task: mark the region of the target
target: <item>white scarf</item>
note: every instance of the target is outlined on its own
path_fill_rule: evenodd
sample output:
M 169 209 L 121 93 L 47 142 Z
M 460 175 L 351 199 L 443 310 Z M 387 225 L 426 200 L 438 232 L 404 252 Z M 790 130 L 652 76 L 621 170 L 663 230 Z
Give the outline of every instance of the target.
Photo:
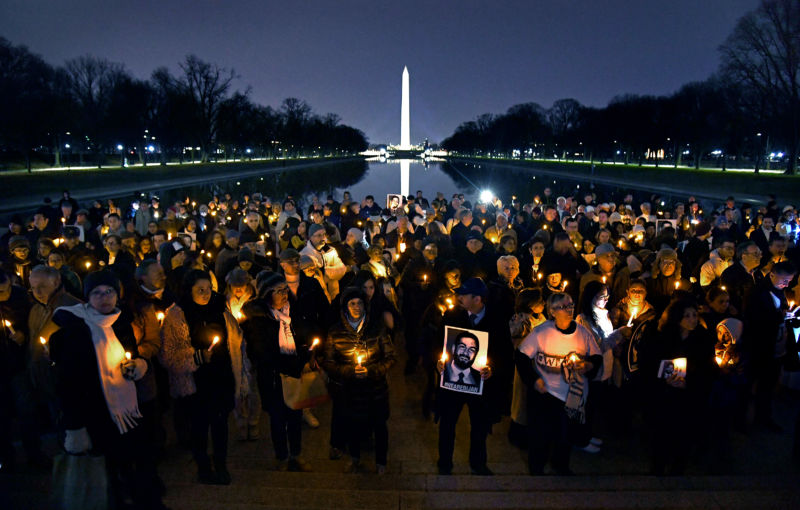
M 608 316 L 609 311 L 606 309 L 600 308 L 593 306 L 592 308 L 594 316 L 596 323 L 602 331 L 604 335 L 604 337 L 608 337 L 612 333 L 614 329 L 612 324 Z
M 296 354 L 296 346 L 290 324 L 291 324 L 291 319 L 289 313 L 289 306 L 288 304 L 284 306 L 284 308 L 279 310 L 274 308 L 271 308 L 273 315 L 279 322 L 279 344 L 281 353 L 291 355 Z
M 71 313 L 85 322 L 90 330 L 98 364 L 98 370 L 104 395 L 110 415 L 122 435 L 138 424 L 134 419 L 143 417 L 138 408 L 136 390 L 134 382 L 123 377 L 121 364 L 125 359 L 125 350 L 116 336 L 111 325 L 116 321 L 120 314 L 119 309 L 109 315 L 101 314 L 87 304 L 78 304 L 72 306 L 59 308 Z

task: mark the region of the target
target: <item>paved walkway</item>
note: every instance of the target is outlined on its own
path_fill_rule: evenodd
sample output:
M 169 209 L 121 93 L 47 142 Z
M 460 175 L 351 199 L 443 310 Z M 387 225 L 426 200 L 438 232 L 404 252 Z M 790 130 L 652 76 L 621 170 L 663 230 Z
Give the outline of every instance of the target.
M 425 380 L 420 372 L 409 377 L 402 375 L 403 363 L 398 363 L 390 373 L 392 415 L 389 422 L 390 438 L 388 474 L 375 476 L 371 450 L 363 453 L 364 473 L 343 475 L 344 460 L 328 461 L 330 403 L 315 411 L 323 425 L 317 430 L 303 430 L 303 456 L 313 465 L 313 473 L 281 473 L 274 471 L 274 457 L 266 414 L 261 417 L 261 439 L 253 442 L 237 442 L 231 427 L 229 466 L 234 482 L 228 487 L 201 486 L 195 483 L 196 470 L 189 453 L 170 445 L 159 470 L 169 490 L 165 502 L 175 510 L 205 509 L 328 508 L 345 509 L 494 508 L 800 508 L 800 468 L 790 460 L 792 438 L 789 432 L 800 404 L 799 397 L 784 390 L 778 397 L 777 419 L 786 431 L 780 435 L 757 430 L 748 435 L 734 434 L 729 457 L 718 462 L 700 454 L 688 468 L 687 476 L 659 478 L 646 475 L 649 463 L 641 437 L 607 437 L 603 451 L 595 456 L 575 450 L 571 462 L 575 477 L 531 477 L 526 474 L 526 454 L 507 442 L 508 421 L 498 424 L 488 441 L 489 465 L 496 477 L 479 477 L 468 475 L 468 417 L 465 411 L 458 429 L 454 476 L 444 477 L 436 475 L 437 425 L 422 418 L 419 396 Z M 19 474 L 0 479 L 0 509 L 47 509 L 49 474 L 23 468 Z

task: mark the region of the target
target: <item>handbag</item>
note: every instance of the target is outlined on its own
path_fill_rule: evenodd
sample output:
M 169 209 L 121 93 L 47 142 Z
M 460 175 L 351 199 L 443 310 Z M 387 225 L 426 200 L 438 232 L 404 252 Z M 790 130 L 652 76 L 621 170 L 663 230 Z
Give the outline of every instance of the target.
M 300 378 L 291 377 L 285 374 L 280 374 L 281 378 L 283 396 L 286 406 L 294 410 L 298 410 L 308 408 L 315 407 L 328 402 L 330 398 L 325 381 L 318 371 L 308 371 L 302 373 Z
M 105 510 L 109 508 L 109 491 L 105 457 L 87 454 L 77 455 L 66 453 L 59 453 L 53 460 L 52 495 L 53 507 L 59 510 Z

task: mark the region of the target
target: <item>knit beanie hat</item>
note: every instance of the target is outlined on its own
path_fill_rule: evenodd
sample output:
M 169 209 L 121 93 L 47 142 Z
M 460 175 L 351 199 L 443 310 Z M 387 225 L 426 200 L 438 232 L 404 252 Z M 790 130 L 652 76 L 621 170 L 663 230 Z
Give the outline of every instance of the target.
M 225 280 L 228 285 L 237 287 L 242 286 L 249 284 L 253 280 L 249 273 L 242 269 L 238 267 L 233 269 L 226 275 Z
M 113 287 L 118 296 L 120 293 L 120 280 L 114 272 L 108 269 L 104 269 L 90 273 L 85 277 L 84 284 L 84 295 L 87 299 L 92 291 L 97 287 L 103 285 Z
M 12 251 L 16 248 L 20 248 L 22 247 L 30 249 L 30 243 L 28 239 L 24 236 L 20 235 L 15 235 L 10 238 L 8 246 L 10 251 Z
M 249 248 L 242 248 L 239 252 L 237 257 L 237 261 L 240 262 L 245 261 L 253 263 L 255 260 L 254 255 Z
M 269 300 L 275 287 L 286 282 L 285 278 L 282 274 L 273 272 L 272 274 L 258 281 L 258 296 L 260 299 Z
M 315 233 L 321 230 L 325 231 L 324 230 L 324 226 L 323 225 L 315 223 L 308 227 L 308 238 L 312 237 Z

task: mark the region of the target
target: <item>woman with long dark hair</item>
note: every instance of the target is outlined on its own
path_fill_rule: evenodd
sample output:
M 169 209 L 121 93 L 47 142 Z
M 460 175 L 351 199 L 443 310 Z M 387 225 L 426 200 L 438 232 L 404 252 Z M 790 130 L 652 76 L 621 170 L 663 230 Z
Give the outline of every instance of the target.
M 672 302 L 662 315 L 655 333 L 642 340 L 639 347 L 640 369 L 644 378 L 642 382 L 646 400 L 645 411 L 648 428 L 652 435 L 653 459 L 653 474 L 680 474 L 684 471 L 691 448 L 702 436 L 704 418 L 712 383 L 717 371 L 714 348 L 716 339 L 699 323 L 697 305 L 693 298 L 683 297 Z
M 162 329 L 163 341 L 161 360 L 169 374 L 171 395 L 177 399 L 176 406 L 189 412 L 192 452 L 197 465 L 199 482 L 206 484 L 230 484 L 231 478 L 226 466 L 228 434 L 228 417 L 238 399 L 245 398 L 249 384 L 244 359 L 244 344 L 241 330 L 237 321 L 227 309 L 224 297 L 213 291 L 209 273 L 199 270 L 190 270 L 184 278 L 182 292 L 178 302 L 168 310 Z M 214 471 L 207 451 L 209 428 L 212 435 Z

